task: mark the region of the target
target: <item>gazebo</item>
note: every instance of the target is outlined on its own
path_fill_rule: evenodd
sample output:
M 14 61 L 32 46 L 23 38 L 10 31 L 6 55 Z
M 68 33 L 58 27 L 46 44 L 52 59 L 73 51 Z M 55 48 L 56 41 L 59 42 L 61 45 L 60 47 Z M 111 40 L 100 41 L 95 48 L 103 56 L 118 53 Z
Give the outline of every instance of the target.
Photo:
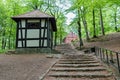
M 33 51 L 44 52 L 48 52 L 52 49 L 53 45 L 53 32 L 57 31 L 56 22 L 54 17 L 45 13 L 41 12 L 38 10 L 34 10 L 34 11 L 23 14 L 16 16 L 12 17 L 13 20 L 16 21 L 17 25 L 16 38 L 16 50 L 23 51 Z

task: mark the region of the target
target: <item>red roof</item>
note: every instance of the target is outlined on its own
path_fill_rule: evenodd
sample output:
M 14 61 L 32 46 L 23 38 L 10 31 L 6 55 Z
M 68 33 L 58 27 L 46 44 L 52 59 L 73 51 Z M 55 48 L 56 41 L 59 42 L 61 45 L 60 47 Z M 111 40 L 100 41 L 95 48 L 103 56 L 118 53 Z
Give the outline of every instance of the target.
M 72 32 L 71 32 L 65 37 L 64 42 L 65 43 L 72 43 L 70 42 L 78 39 L 77 35 L 76 35 Z

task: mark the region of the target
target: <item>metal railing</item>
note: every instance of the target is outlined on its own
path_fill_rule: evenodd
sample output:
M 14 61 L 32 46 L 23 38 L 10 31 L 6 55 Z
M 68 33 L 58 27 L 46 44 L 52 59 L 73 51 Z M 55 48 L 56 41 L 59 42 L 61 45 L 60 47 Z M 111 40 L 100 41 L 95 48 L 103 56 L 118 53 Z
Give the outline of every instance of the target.
M 118 52 L 112 51 L 108 49 L 97 47 L 95 47 L 95 55 L 98 57 L 104 62 L 108 64 L 112 65 L 116 68 L 117 68 L 119 72 L 120 74 L 120 58 L 119 60 L 120 56 L 120 53 Z

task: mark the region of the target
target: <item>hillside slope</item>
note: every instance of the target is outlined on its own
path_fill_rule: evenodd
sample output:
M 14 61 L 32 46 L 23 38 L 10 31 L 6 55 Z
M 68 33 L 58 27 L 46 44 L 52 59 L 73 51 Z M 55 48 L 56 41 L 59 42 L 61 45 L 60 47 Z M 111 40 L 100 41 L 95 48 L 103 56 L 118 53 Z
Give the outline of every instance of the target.
M 114 33 L 108 34 L 104 36 L 100 36 L 97 38 L 92 38 L 89 42 L 85 41 L 84 40 L 84 45 L 86 48 L 91 47 L 97 46 L 100 47 L 112 50 L 113 51 L 115 51 L 120 52 L 120 32 L 116 32 L 118 33 Z M 80 47 L 79 46 L 78 42 L 77 44 L 75 44 L 76 47 Z

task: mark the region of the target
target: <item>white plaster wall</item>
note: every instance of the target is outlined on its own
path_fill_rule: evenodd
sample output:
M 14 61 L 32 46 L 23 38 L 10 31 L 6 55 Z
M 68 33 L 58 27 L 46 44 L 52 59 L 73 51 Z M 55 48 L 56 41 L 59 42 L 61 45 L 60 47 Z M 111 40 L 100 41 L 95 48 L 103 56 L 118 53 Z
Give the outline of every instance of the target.
M 44 40 L 44 42 L 43 46 L 47 46 L 47 40 Z M 42 47 L 43 40 L 41 40 L 41 45 Z
M 45 37 L 47 37 L 47 28 L 45 31 Z
M 20 41 L 18 41 L 18 47 L 22 47 L 22 42 Z
M 41 29 L 41 37 L 43 37 L 44 33 L 44 29 Z M 47 28 L 45 31 L 45 37 L 47 37 Z
M 22 26 L 22 28 L 25 28 L 25 20 L 21 20 Z
M 22 41 L 18 41 L 18 47 L 22 47 Z M 25 42 L 26 41 L 23 41 L 23 46 Z
M 28 28 L 27 33 L 27 38 L 39 38 L 39 30 L 34 29 L 30 29 L 30 31 Z
M 39 40 L 27 40 L 26 45 L 28 47 L 38 47 L 39 45 Z
M 41 22 L 41 27 L 45 27 L 45 19 L 42 19 Z
M 21 31 L 19 29 L 19 32 L 18 35 L 19 33 L 18 38 L 21 39 Z
M 23 38 L 25 38 L 25 30 L 22 30 Z M 21 39 L 21 31 L 19 29 L 19 34 L 18 38 Z
M 44 46 L 47 46 L 47 40 L 44 40 Z
M 39 30 L 35 29 L 28 29 L 27 32 L 27 38 L 39 38 Z M 35 47 L 39 46 L 39 40 L 28 40 L 26 41 L 27 47 Z M 45 27 L 45 19 L 43 19 L 42 21 L 41 19 L 41 27 Z M 35 19 L 32 20 L 31 18 L 30 20 L 27 21 L 30 22 L 40 22 L 39 20 Z M 25 27 L 25 20 L 21 20 L 22 26 L 24 29 Z M 22 42 L 20 41 L 18 41 L 18 47 L 22 47 Z M 44 29 L 42 29 L 41 32 L 41 37 L 43 37 L 44 31 Z M 21 39 L 21 32 L 19 29 L 19 33 L 18 38 Z M 22 30 L 23 36 L 24 39 L 25 37 L 25 30 Z M 44 46 L 47 46 L 47 40 L 44 40 Z M 47 28 L 45 31 L 45 37 L 47 37 Z M 41 44 L 43 42 L 41 39 Z M 51 24 L 50 23 L 50 25 L 51 25 Z M 19 25 L 19 27 L 20 27 L 20 26 Z M 24 43 L 23 42 L 23 44 L 24 44 Z

